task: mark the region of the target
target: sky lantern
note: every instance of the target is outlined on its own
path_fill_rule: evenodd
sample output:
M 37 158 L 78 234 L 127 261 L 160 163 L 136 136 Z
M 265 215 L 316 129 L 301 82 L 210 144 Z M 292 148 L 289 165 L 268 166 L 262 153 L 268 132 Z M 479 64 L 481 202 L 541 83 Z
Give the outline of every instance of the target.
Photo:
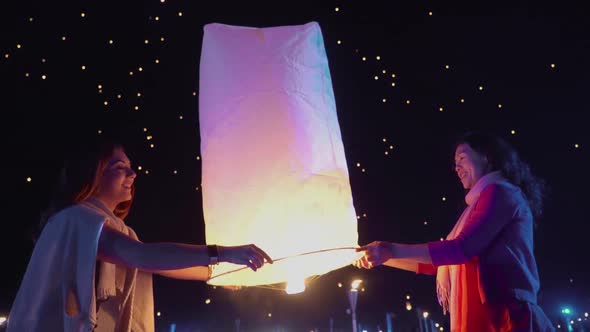
M 357 218 L 353 202 L 345 153 L 341 136 L 329 67 L 320 26 L 315 22 L 300 25 L 259 28 L 235 26 L 213 23 L 205 25 L 200 65 L 199 117 L 202 164 L 202 192 L 206 243 L 228 246 L 255 243 L 276 261 L 256 271 L 228 263 L 215 265 L 209 284 L 249 286 L 286 284 L 286 293 L 297 293 L 305 290 L 305 279 L 347 266 L 361 256 L 353 249 L 358 246 Z

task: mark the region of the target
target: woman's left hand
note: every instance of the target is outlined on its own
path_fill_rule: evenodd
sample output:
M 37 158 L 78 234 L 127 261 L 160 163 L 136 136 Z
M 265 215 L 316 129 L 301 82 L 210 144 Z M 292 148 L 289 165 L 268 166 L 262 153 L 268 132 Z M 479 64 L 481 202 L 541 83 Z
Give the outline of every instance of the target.
M 374 241 L 374 242 L 356 249 L 358 251 L 364 251 L 364 256 L 359 260 L 360 266 L 366 268 L 370 268 L 384 264 L 387 261 L 392 258 L 394 258 L 393 249 L 394 244 L 390 242 L 382 241 Z

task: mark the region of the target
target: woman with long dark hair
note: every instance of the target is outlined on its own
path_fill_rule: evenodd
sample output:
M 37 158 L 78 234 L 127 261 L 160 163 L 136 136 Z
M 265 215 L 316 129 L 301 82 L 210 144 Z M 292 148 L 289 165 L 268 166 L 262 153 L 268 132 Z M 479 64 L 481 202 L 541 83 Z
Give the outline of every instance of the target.
M 128 213 L 134 197 L 136 175 L 122 145 L 106 140 L 94 147 L 87 145 L 73 158 L 68 161 L 61 175 L 58 190 L 48 210 L 42 217 L 42 229 L 10 313 L 7 328 L 8 332 L 66 331 L 154 331 L 152 273 L 178 279 L 195 280 L 206 280 L 210 277 L 209 266 L 221 261 L 248 266 L 254 270 L 272 260 L 266 253 L 252 244 L 234 247 L 209 245 L 196 245 L 176 243 L 142 243 L 124 220 Z
M 468 191 L 465 199 L 467 207 L 445 240 L 413 245 L 376 241 L 360 248 L 365 254 L 355 265 L 368 269 L 381 264 L 419 273 L 436 275 L 438 299 L 445 313 L 450 311 L 451 331 L 471 332 L 504 331 L 555 331 L 537 302 L 540 281 L 533 251 L 533 218 L 541 214 L 544 183 L 532 174 L 529 167 L 506 141 L 496 136 L 479 133 L 467 133 L 456 143 L 454 157 L 455 171 L 464 188 Z

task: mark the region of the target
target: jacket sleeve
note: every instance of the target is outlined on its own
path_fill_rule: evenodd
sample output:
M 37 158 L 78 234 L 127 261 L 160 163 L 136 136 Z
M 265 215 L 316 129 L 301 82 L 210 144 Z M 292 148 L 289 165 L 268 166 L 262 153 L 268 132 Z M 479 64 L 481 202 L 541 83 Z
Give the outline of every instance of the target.
M 516 213 L 516 206 L 514 198 L 513 200 L 514 189 L 500 184 L 491 184 L 482 191 L 473 209 L 467 218 L 462 230 L 455 239 L 450 240 L 429 242 L 428 247 L 432 258 L 433 266 L 463 264 L 476 256 L 491 243 L 508 222 L 510 222 Z

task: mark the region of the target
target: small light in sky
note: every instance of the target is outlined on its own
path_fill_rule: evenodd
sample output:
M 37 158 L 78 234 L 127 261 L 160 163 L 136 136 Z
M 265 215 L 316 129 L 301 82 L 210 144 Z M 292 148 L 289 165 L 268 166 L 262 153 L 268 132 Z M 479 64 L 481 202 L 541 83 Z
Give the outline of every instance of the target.
M 428 225 L 428 221 L 424 221 L 424 225 Z
M 442 197 L 442 201 L 445 202 L 446 201 L 446 197 Z
M 82 19 L 83 18 L 87 15 L 83 12 L 81 14 Z
M 176 175 L 178 173 L 177 170 L 174 170 L 173 173 L 174 174 Z
M 382 139 L 383 142 L 387 142 L 387 139 L 385 138 Z
M 450 67 L 447 63 L 447 65 L 445 65 L 445 69 L 450 69 Z
M 342 43 L 341 40 L 337 40 L 337 44 L 340 45 Z
M 410 295 L 406 295 L 406 300 L 410 300 L 411 296 L 410 298 Z
M 395 87 L 396 85 L 395 81 L 394 83 L 393 81 L 391 84 L 392 87 Z
M 137 110 L 135 111 L 139 110 L 139 106 L 135 105 L 134 108 L 134 110 Z
M 383 98 L 382 101 L 384 104 L 386 102 L 386 98 Z
M 374 76 L 374 79 L 377 80 L 380 78 L 378 76 Z
M 200 160 L 200 156 L 197 156 L 196 159 L 199 160 Z
M 63 42 L 64 41 L 66 40 L 66 36 L 62 36 L 61 38 Z
M 159 59 L 155 59 L 155 63 L 158 64 L 159 64 L 160 60 Z
M 27 177 L 26 179 L 27 180 L 25 181 L 30 183 L 32 180 L 32 178 L 31 177 Z
M 159 317 L 161 316 L 161 312 L 159 311 L 155 314 Z
M 356 166 L 359 167 L 362 165 L 359 163 L 357 163 Z
M 122 98 L 122 95 L 121 94 L 117 94 L 117 98 L 120 99 Z
M 150 135 L 146 136 L 147 141 L 148 140 L 151 140 L 153 137 Z
M 82 70 L 86 70 L 86 66 L 84 65 L 82 65 L 81 68 Z
M 137 95 L 137 97 L 141 97 L 141 92 L 138 92 Z
M 550 66 L 553 70 L 556 66 L 553 62 Z
M 102 85 L 100 84 L 98 84 L 97 87 L 98 89 L 102 89 Z
M 516 134 L 516 131 L 515 130 L 511 130 L 511 134 L 514 135 Z
M 16 46 L 19 50 L 21 48 L 21 44 L 17 44 Z
M 104 104 L 106 107 L 108 105 L 108 101 L 104 101 L 103 105 Z
M 380 56 L 376 56 L 376 60 L 380 60 L 382 58 Z
M 384 152 L 385 155 L 389 155 L 389 152 L 387 151 Z
M 340 282 L 336 285 L 340 288 L 342 288 L 342 286 L 343 286 L 341 282 Z
M 138 67 L 138 71 L 141 72 L 143 71 L 143 68 L 142 67 Z
M 108 41 L 109 44 L 113 44 L 113 40 L 112 39 Z
M 156 146 L 153 144 L 154 143 L 150 144 L 150 148 L 154 148 Z
M 390 145 L 389 148 L 391 150 L 393 150 L 394 146 L 392 145 Z
M 10 56 L 10 54 L 9 53 L 5 53 L 4 57 L 7 58 L 11 57 Z
M 25 73 L 25 77 L 29 77 L 31 75 L 28 73 L 29 72 Z
M 397 76 L 394 74 L 392 74 L 391 77 L 394 78 Z
M 367 218 L 365 217 L 367 217 L 366 213 L 363 213 L 363 217 Z
M 481 91 L 483 90 L 483 86 L 479 86 L 478 88 L 480 92 Z
M 155 19 L 155 21 L 159 21 L 159 16 L 156 16 Z
M 198 186 L 194 188 L 196 189 L 194 190 L 199 191 L 199 187 Z
M 179 117 L 180 120 L 183 120 L 183 116 L 181 114 Z
M 381 71 L 383 72 L 381 73 L 386 74 L 387 71 L 385 69 Z
M 339 7 L 335 7 L 335 11 L 338 12 L 339 12 Z
M 193 96 L 196 96 L 197 94 L 196 90 L 195 92 L 194 90 L 192 93 Z
M 268 313 L 267 315 L 270 319 L 272 317 L 272 313 Z
M 362 57 L 362 61 L 366 61 L 366 57 Z
M 406 309 L 407 311 L 411 311 L 412 310 L 412 306 L 410 302 L 408 302 L 410 301 L 406 302 Z
M 460 99 L 460 103 L 464 103 L 465 100 L 462 98 Z
M 147 40 L 146 38 L 144 41 L 144 44 L 148 44 L 149 42 L 148 38 Z
M 410 99 L 406 100 L 406 104 L 410 104 L 412 102 L 409 100 Z
M 364 173 L 367 171 L 363 168 L 362 171 Z
M 183 15 L 183 14 L 180 10 L 178 13 L 179 18 L 180 17 L 184 16 Z
M 97 132 L 99 133 L 97 134 L 102 134 L 102 130 L 100 129 L 99 128 Z
M 33 22 L 34 18 L 33 17 L 29 17 L 29 22 Z
M 439 111 L 442 112 L 444 111 L 444 108 L 443 107 L 439 107 Z
M 161 3 L 165 3 L 165 0 L 160 0 Z
M 578 149 L 580 147 L 579 144 L 574 144 L 574 148 Z
M 432 10 L 431 12 L 430 10 L 428 13 L 429 16 L 432 16 L 433 14 Z
M 502 104 L 498 104 L 498 108 L 501 109 L 502 108 Z
M 142 170 L 142 166 L 140 164 L 138 167 L 138 170 L 142 171 L 140 170 Z
M 44 59 L 43 57 L 41 60 L 42 63 L 45 63 L 46 61 L 45 57 Z
M 161 42 L 164 42 L 165 40 L 164 36 L 163 38 L 162 36 L 160 39 Z
M 149 170 L 145 170 L 145 173 L 146 175 L 149 174 Z
M 130 71 L 129 74 L 131 76 L 135 75 L 134 74 L 133 71 Z
M 440 241 L 444 241 L 444 240 L 441 236 Z
M 41 77 L 42 80 L 46 80 L 47 77 L 44 73 Z
M 143 132 L 147 132 L 147 128 L 143 128 Z

